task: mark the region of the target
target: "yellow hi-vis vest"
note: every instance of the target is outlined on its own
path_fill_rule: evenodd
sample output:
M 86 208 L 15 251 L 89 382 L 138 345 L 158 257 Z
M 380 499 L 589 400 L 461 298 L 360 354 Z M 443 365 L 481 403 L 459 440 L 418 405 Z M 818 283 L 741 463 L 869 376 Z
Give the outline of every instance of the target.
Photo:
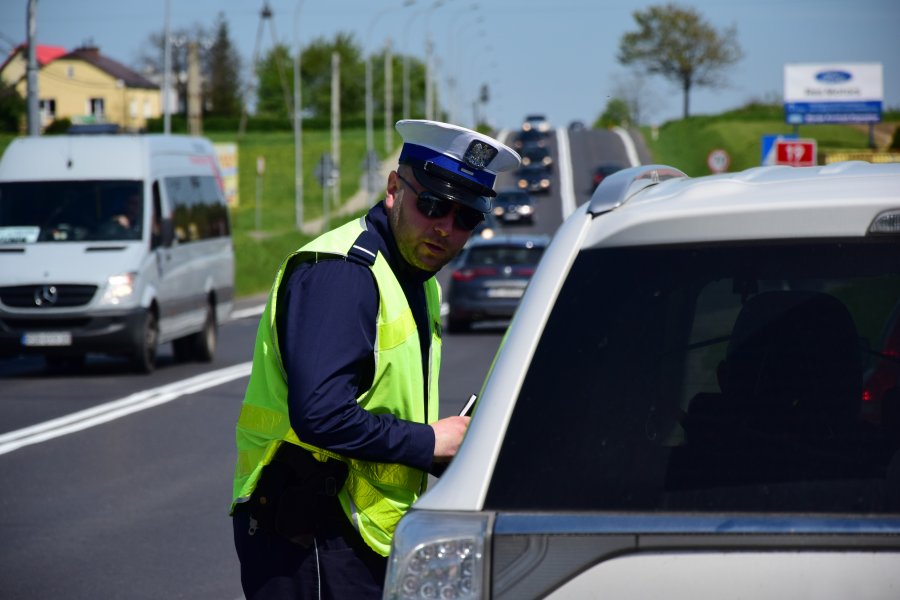
M 427 473 L 404 465 L 355 460 L 302 442 L 290 426 L 287 401 L 287 384 L 277 337 L 276 310 L 279 289 L 291 261 L 316 261 L 326 259 L 346 259 L 350 255 L 367 257 L 378 288 L 379 298 L 375 347 L 375 372 L 371 388 L 356 399 L 361 407 L 375 414 L 392 414 L 401 419 L 422 423 L 432 423 L 438 419 L 438 376 L 441 350 L 440 325 L 440 290 L 434 276 L 425 282 L 425 287 L 431 334 L 429 372 L 423 375 L 421 350 L 415 321 L 403 291 L 385 258 L 375 249 L 360 248 L 356 243 L 366 226 L 362 217 L 324 234 L 288 256 L 279 268 L 258 328 L 251 374 L 236 429 L 238 455 L 234 477 L 232 510 L 236 504 L 248 500 L 256 486 L 264 466 L 270 463 L 281 443 L 296 444 L 311 451 L 318 460 L 337 459 L 349 464 L 348 477 L 338 496 L 344 512 L 369 546 L 379 554 L 387 557 L 396 524 L 427 486 Z M 428 384 L 428 415 L 425 414 L 425 376 Z

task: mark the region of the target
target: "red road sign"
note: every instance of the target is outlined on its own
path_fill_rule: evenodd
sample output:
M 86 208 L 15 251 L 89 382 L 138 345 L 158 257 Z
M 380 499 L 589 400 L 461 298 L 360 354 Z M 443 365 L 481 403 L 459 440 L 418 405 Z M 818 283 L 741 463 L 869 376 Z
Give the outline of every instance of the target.
M 775 164 L 801 167 L 804 166 L 813 166 L 817 165 L 817 149 L 816 140 L 812 139 L 780 139 L 775 142 L 774 148 L 775 152 Z
M 717 149 L 712 150 L 708 155 L 707 160 L 707 165 L 712 173 L 717 174 L 725 172 L 730 165 L 730 155 L 723 149 Z

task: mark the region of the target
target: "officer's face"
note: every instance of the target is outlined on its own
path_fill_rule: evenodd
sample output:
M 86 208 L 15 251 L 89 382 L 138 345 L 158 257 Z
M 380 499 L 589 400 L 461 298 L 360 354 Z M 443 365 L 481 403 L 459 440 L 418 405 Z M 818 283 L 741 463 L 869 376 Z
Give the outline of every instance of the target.
M 408 183 L 403 182 L 394 171 L 390 173 L 385 203 L 388 211 L 391 227 L 401 254 L 408 263 L 420 269 L 435 272 L 439 270 L 458 254 L 472 233 L 454 224 L 455 210 L 439 218 L 428 218 L 416 208 L 416 196 L 421 189 L 410 170 L 401 166 L 403 177 Z

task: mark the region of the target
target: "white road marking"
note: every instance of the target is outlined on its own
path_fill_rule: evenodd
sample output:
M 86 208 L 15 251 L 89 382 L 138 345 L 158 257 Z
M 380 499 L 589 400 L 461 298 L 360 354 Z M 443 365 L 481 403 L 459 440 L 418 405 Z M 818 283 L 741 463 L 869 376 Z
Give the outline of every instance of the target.
M 576 209 L 576 200 L 572 172 L 571 154 L 569 144 L 569 140 L 566 128 L 556 128 L 557 140 L 557 160 L 559 164 L 559 190 L 561 199 L 562 215 L 563 222 Z
M 252 362 L 243 363 L 198 375 L 155 388 L 134 393 L 126 397 L 20 429 L 0 434 L 0 456 L 26 446 L 46 441 L 111 421 L 127 415 L 170 402 L 182 396 L 194 393 L 244 377 L 249 376 Z M 262 314 L 265 305 L 258 305 L 244 309 L 232 311 L 229 321 L 246 318 Z
M 625 147 L 626 154 L 628 158 L 629 162 L 632 167 L 641 165 L 632 137 L 624 128 L 618 127 L 613 127 L 613 131 L 620 137 Z
M 112 401 L 64 416 L 0 435 L 0 455 L 11 452 L 20 448 L 46 441 L 111 421 L 130 414 L 169 402 L 185 395 L 194 393 L 232 381 L 249 375 L 251 368 L 250 361 L 192 377 L 155 388 L 134 393 L 121 399 Z

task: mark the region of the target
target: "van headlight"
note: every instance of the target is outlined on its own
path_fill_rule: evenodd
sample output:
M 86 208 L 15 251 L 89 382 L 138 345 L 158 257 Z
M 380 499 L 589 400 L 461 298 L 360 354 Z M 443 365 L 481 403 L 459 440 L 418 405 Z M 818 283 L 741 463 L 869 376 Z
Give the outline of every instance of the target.
M 105 290 L 100 304 L 111 305 L 117 305 L 127 301 L 134 291 L 134 283 L 136 274 L 134 272 L 110 276 L 107 281 Z
M 437 599 L 452 598 L 464 600 L 482 598 L 486 579 L 487 559 L 485 553 L 488 519 L 487 515 L 420 511 L 412 510 L 401 520 L 394 534 L 385 586 L 385 599 L 398 600 L 432 598 Z

